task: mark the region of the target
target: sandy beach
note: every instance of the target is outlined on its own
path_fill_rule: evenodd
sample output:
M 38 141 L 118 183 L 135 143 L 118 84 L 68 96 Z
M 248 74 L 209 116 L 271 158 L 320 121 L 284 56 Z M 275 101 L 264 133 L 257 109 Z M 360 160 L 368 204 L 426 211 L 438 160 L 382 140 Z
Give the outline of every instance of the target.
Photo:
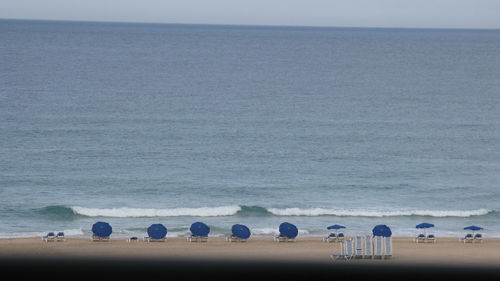
M 155 242 L 149 243 L 141 241 L 128 243 L 124 238 L 116 238 L 106 242 L 93 242 L 89 239 L 77 238 L 68 238 L 63 242 L 42 242 L 40 238 L 22 238 L 0 239 L 0 255 L 4 257 L 17 258 L 37 258 L 50 257 L 83 259 L 87 258 L 114 259 L 176 259 L 180 260 L 199 259 L 247 261 L 274 261 L 320 263 L 333 263 L 330 254 L 340 253 L 340 244 L 334 243 L 323 243 L 320 238 L 301 238 L 292 243 L 276 243 L 270 238 L 260 237 L 251 239 L 245 243 L 227 243 L 223 237 L 210 237 L 208 243 L 188 243 L 184 237 L 167 238 L 166 242 Z M 348 263 L 363 264 L 414 265 L 445 265 L 500 266 L 500 238 L 485 239 L 484 243 L 464 244 L 459 242 L 457 238 L 440 238 L 436 244 L 414 243 L 411 237 L 394 237 L 393 242 L 393 258 L 384 260 L 352 260 Z M 346 261 L 337 261 L 338 264 Z

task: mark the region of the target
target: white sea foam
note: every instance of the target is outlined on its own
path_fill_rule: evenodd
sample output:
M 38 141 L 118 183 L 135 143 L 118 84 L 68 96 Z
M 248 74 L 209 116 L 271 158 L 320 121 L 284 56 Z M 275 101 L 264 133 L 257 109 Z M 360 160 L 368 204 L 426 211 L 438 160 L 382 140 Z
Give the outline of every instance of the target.
M 10 233 L 6 232 L 2 232 L 1 234 L 0 232 L 0 238 L 24 238 L 41 237 L 47 234 L 47 232 L 14 232 Z
M 279 229 L 277 228 L 255 228 L 257 229 L 252 229 L 252 234 L 257 235 L 275 235 L 279 234 Z M 298 233 L 301 235 L 303 235 L 307 236 L 310 232 L 309 230 L 305 229 L 298 229 Z
M 72 229 L 60 230 L 54 229 L 56 230 L 50 230 L 43 232 L 20 232 L 4 233 L 0 233 L 0 238 L 24 238 L 41 237 L 46 236 L 48 232 L 52 232 L 56 233 L 60 232 L 64 232 L 65 236 L 80 236 L 84 235 L 84 231 L 80 228 L 78 229 Z
M 188 235 L 190 233 L 187 231 L 178 231 L 170 232 L 170 231 L 167 233 L 167 237 L 184 237 Z
M 65 236 L 80 236 L 85 234 L 83 230 L 80 228 L 78 229 L 69 229 L 61 231 L 64 232 Z M 60 231 L 55 231 L 58 232 Z
M 319 208 L 304 209 L 296 208 L 287 208 L 281 209 L 273 208 L 269 208 L 268 211 L 275 215 L 282 216 L 322 216 L 326 215 L 337 216 L 371 217 L 381 217 L 404 216 L 420 216 L 443 217 L 465 217 L 485 215 L 492 211 L 486 209 L 468 210 L 414 210 L 392 211 L 381 211 L 359 210 L 342 210 Z
M 351 209 L 353 210 L 339 209 L 313 208 L 268 208 L 267 211 L 273 215 L 278 216 L 333 216 L 356 217 L 384 217 L 407 216 L 453 217 L 467 217 L 485 215 L 493 211 L 487 209 L 465 210 L 369 210 Z M 74 213 L 85 216 L 94 217 L 119 217 L 123 218 L 130 217 L 177 217 L 182 216 L 205 217 L 230 216 L 234 215 L 243 210 L 241 206 L 234 205 L 232 206 L 208 207 L 192 208 L 180 208 L 162 209 L 130 208 L 126 207 L 118 208 L 88 208 L 75 206 L 71 208 Z
M 190 208 L 153 209 L 135 208 L 129 208 L 125 207 L 121 208 L 109 208 L 105 209 L 93 208 L 88 208 L 75 206 L 71 209 L 77 214 L 92 217 L 123 217 L 121 218 L 130 217 L 166 217 L 189 216 L 205 217 L 222 216 L 227 216 L 234 215 L 241 210 L 241 206 L 230 206 L 212 207 Z
M 273 235 L 279 233 L 279 232 L 278 228 L 256 228 L 251 230 L 252 234 L 259 235 Z
M 310 232 L 306 229 L 298 229 L 298 233 L 301 235 L 308 235 L 309 233 Z

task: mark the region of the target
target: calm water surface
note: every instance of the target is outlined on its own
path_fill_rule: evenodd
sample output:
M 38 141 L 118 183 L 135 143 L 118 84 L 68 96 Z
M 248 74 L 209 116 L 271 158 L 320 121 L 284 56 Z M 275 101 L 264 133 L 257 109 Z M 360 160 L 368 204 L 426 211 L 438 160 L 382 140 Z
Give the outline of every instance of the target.
M 295 222 L 304 236 L 324 235 L 329 224 L 344 224 L 348 234 L 368 234 L 374 225 L 382 223 L 390 226 L 396 235 L 416 235 L 415 225 L 424 221 L 436 224 L 434 232 L 443 236 L 462 236 L 467 225 L 482 225 L 486 236 L 500 236 L 500 109 L 500 31 L 265 27 L 17 21 L 0 20 L 0 237 L 36 236 L 49 231 L 65 231 L 66 235 L 88 236 L 92 223 L 101 220 L 112 223 L 115 236 L 145 235 L 145 229 L 152 223 L 163 222 L 169 229 L 169 236 L 184 235 L 192 222 L 203 221 L 210 225 L 214 235 L 227 233 L 233 223 L 245 223 L 257 235 L 272 235 L 283 221 Z

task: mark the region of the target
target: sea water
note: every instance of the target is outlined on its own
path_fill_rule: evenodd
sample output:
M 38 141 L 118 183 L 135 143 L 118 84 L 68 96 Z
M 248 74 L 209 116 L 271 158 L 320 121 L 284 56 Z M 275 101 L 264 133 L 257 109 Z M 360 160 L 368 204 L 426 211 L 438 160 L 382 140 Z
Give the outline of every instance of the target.
M 328 233 L 326 227 L 333 224 L 345 225 L 347 235 L 369 234 L 374 225 L 387 224 L 397 236 L 414 236 L 417 232 L 415 225 L 422 222 L 435 223 L 434 233 L 441 236 L 463 236 L 465 226 L 477 225 L 485 228 L 483 235 L 500 237 L 500 134 L 500 30 L 442 30 L 281 27 L 58 22 L 0 20 L 0 237 L 31 237 L 54 231 L 65 231 L 67 236 L 88 237 L 93 222 L 106 221 L 113 225 L 113 237 L 143 236 L 151 223 L 163 223 L 169 230 L 168 236 L 185 236 L 191 223 L 202 220 L 212 228 L 211 235 L 224 235 L 234 223 L 248 224 L 254 235 L 270 236 L 276 232 L 280 223 L 286 221 L 297 224 L 301 236 L 322 236 Z

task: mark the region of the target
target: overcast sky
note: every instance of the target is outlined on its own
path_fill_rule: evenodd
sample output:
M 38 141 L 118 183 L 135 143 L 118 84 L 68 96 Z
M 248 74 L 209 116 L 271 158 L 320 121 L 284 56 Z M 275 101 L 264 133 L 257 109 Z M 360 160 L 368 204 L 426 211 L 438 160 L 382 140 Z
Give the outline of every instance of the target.
M 500 29 L 500 0 L 0 0 L 0 18 L 105 21 L 220 24 L 270 25 L 327 26 L 386 27 L 462 28 L 489 28 Z

